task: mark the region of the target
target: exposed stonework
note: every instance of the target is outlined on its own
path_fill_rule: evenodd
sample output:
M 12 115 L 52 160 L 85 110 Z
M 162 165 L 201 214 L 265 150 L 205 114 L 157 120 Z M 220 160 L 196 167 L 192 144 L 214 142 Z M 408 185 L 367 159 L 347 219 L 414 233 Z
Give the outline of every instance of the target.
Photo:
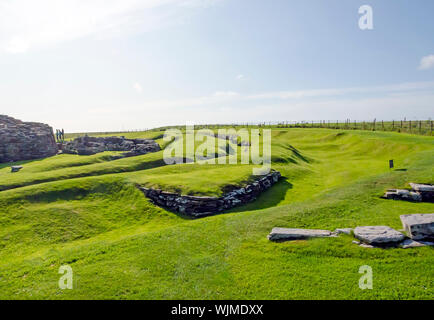
M 423 184 L 409 183 L 412 188 L 411 190 L 403 189 L 391 189 L 387 190 L 383 197 L 384 199 L 402 200 L 416 202 L 434 202 L 434 185 Z
M 388 199 L 397 200 L 401 200 L 417 202 L 423 201 L 421 195 L 417 192 L 412 191 L 405 189 L 390 189 L 388 190 L 387 190 L 383 197 L 383 198 Z
M 317 237 L 331 237 L 336 235 L 331 232 L 327 230 L 309 229 L 287 228 L 281 228 L 277 227 L 272 229 L 271 233 L 268 235 L 268 239 L 272 241 L 280 241 L 299 240 Z
M 22 166 L 11 166 L 11 172 L 17 172 L 23 168 Z
M 364 226 L 360 227 L 356 227 L 354 230 L 354 236 L 358 239 L 362 241 L 367 244 L 380 246 L 385 245 L 395 245 L 404 240 L 405 239 L 405 235 L 387 226 Z
M 353 231 L 353 229 L 351 228 L 339 228 L 335 229 L 334 233 L 339 234 L 344 234 L 351 235 L 351 234 Z
M 417 241 L 410 239 L 406 239 L 399 245 L 404 249 L 413 248 L 429 246 L 434 246 L 434 242 L 421 241 Z
M 393 229 L 387 226 L 368 226 L 356 227 L 355 229 L 349 228 L 339 228 L 332 232 L 327 230 L 313 229 L 277 228 L 273 228 L 267 238 L 272 241 L 280 241 L 301 240 L 318 237 L 336 237 L 340 234 L 349 234 L 353 233 L 356 239 L 351 242 L 358 245 L 363 248 L 381 248 L 383 249 L 392 247 L 405 249 L 429 246 L 434 246 L 433 238 L 434 234 L 434 214 L 411 214 L 409 215 L 402 215 L 401 219 L 406 230 L 412 239 L 408 239 L 404 234 Z
M 62 147 L 62 151 L 66 153 L 84 155 L 90 155 L 105 151 L 127 151 L 122 155 L 126 157 L 140 155 L 161 150 L 159 144 L 150 139 L 127 139 L 124 137 L 91 137 L 86 135 L 65 143 Z
M 434 185 L 412 183 L 411 183 L 410 184 L 410 185 L 414 191 L 419 193 L 421 195 L 422 199 L 422 201 L 429 202 L 434 202 Z
M 175 193 L 166 192 L 161 190 L 142 187 L 139 187 L 147 197 L 151 199 L 153 203 L 157 205 L 179 213 L 194 217 L 201 217 L 216 214 L 240 205 L 253 201 L 264 191 L 269 188 L 278 181 L 281 176 L 280 172 L 276 171 L 273 171 L 254 182 L 244 187 L 232 191 L 220 197 L 211 197 L 185 196 Z
M 0 163 L 35 159 L 47 157 L 57 154 L 58 150 L 54 137 L 52 128 L 47 124 L 32 122 L 24 122 L 5 115 L 0 115 Z
M 407 233 L 411 239 L 416 240 L 430 240 L 428 239 L 434 240 L 434 214 L 411 214 L 407 215 L 401 215 L 400 218 L 402 222 L 404 228 Z

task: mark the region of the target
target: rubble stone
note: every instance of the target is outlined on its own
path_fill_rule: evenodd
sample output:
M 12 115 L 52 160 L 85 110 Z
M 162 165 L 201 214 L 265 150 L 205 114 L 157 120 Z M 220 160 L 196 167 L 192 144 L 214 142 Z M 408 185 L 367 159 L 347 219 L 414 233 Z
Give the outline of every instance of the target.
M 332 232 L 328 231 L 329 230 L 309 229 L 287 228 L 279 228 L 277 227 L 272 229 L 271 233 L 268 235 L 268 239 L 272 241 L 282 241 L 295 240 L 306 239 L 316 237 L 329 237 L 333 236 Z
M 154 140 L 148 139 L 127 139 L 124 137 L 92 137 L 86 135 L 65 143 L 62 148 L 63 152 L 66 153 L 84 155 L 90 155 L 106 151 L 126 151 L 122 156 L 128 157 L 140 155 L 161 150 L 160 146 Z
M 411 239 L 415 240 L 434 239 L 434 214 L 410 214 L 408 215 L 401 215 L 400 218 L 402 222 L 403 226 L 405 230 L 408 234 Z
M 417 241 L 410 239 L 406 239 L 401 243 L 401 247 L 404 249 L 418 247 L 430 246 L 434 246 L 434 242 L 418 241 Z
M 405 235 L 387 226 L 363 226 L 354 228 L 354 236 L 365 243 L 373 245 L 395 245 L 405 239 Z
M 342 234 L 340 233 L 344 234 L 351 235 L 351 234 L 353 231 L 353 229 L 352 228 L 339 228 L 335 230 L 336 235 L 337 234 Z

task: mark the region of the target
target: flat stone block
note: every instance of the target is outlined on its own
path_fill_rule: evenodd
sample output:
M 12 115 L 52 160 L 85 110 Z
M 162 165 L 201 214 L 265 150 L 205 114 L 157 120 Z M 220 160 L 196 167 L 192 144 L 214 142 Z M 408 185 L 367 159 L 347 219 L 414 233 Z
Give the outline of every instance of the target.
M 277 227 L 272 229 L 271 233 L 268 235 L 268 239 L 272 241 L 296 240 L 301 239 L 306 239 L 314 237 L 330 237 L 333 235 L 329 230 L 310 229 L 284 228 Z
M 432 246 L 434 245 L 434 242 L 417 241 L 410 239 L 405 239 L 401 244 L 402 248 L 404 249 L 417 247 Z
M 415 240 L 434 239 L 434 214 L 411 214 L 407 215 L 401 215 L 400 218 L 402 222 L 404 228 L 408 234 L 411 239 Z
M 423 184 L 411 183 L 410 182 L 410 186 L 411 186 L 413 190 L 417 191 L 426 192 L 434 192 L 434 185 Z
M 392 245 L 402 241 L 405 237 L 405 235 L 387 226 L 363 226 L 354 228 L 354 236 L 358 239 L 368 244 L 377 245 Z
M 334 231 L 337 234 L 342 234 L 340 233 L 344 234 L 351 235 L 351 234 L 353 230 L 352 228 L 339 228 Z
M 360 243 L 359 246 L 363 248 L 376 248 L 372 245 L 363 243 Z
M 24 167 L 20 166 L 11 166 L 11 172 L 17 172 Z

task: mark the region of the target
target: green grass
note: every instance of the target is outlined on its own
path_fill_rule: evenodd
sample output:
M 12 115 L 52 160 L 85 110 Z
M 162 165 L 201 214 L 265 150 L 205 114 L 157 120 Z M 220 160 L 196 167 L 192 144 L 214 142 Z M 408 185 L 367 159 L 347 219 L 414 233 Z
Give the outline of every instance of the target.
M 398 229 L 402 228 L 398 215 L 413 213 L 434 213 L 434 204 L 385 200 L 380 198 L 385 189 L 406 186 L 409 181 L 434 183 L 434 138 L 396 133 L 318 129 L 274 128 L 272 132 L 272 168 L 280 171 L 284 178 L 253 203 L 233 209 L 225 214 L 195 220 L 187 219 L 152 205 L 134 185 L 139 184 L 180 192 L 184 194 L 221 195 L 228 186 L 239 186 L 253 179 L 250 165 L 206 165 L 194 164 L 164 165 L 161 152 L 141 156 L 110 161 L 111 152 L 90 156 L 61 155 L 42 160 L 25 162 L 21 171 L 12 174 L 7 166 L 0 167 L 0 225 L 0 299 L 107 299 L 426 299 L 434 297 L 434 248 L 396 249 L 365 249 L 353 244 L 351 236 L 280 243 L 269 242 L 266 237 L 272 227 L 317 228 L 332 230 L 339 227 L 353 227 L 361 225 L 386 225 Z M 74 290 L 59 290 L 58 267 L 68 263 L 74 271 Z M 358 268 L 369 264 L 373 269 L 374 290 L 360 290 Z M 129 137 L 155 137 L 161 143 L 161 132 L 127 133 Z M 388 159 L 394 159 L 397 170 L 388 169 Z

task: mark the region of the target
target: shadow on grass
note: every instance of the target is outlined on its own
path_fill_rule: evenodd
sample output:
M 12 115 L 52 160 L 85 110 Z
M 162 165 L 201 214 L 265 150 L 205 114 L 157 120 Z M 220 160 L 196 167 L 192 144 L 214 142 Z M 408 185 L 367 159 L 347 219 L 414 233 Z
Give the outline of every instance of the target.
M 284 177 L 282 177 L 279 182 L 275 184 L 269 189 L 262 193 L 256 200 L 245 205 L 240 206 L 224 212 L 225 213 L 230 213 L 247 211 L 260 210 L 271 207 L 273 207 L 280 203 L 285 197 L 287 190 L 292 189 L 293 185 Z

